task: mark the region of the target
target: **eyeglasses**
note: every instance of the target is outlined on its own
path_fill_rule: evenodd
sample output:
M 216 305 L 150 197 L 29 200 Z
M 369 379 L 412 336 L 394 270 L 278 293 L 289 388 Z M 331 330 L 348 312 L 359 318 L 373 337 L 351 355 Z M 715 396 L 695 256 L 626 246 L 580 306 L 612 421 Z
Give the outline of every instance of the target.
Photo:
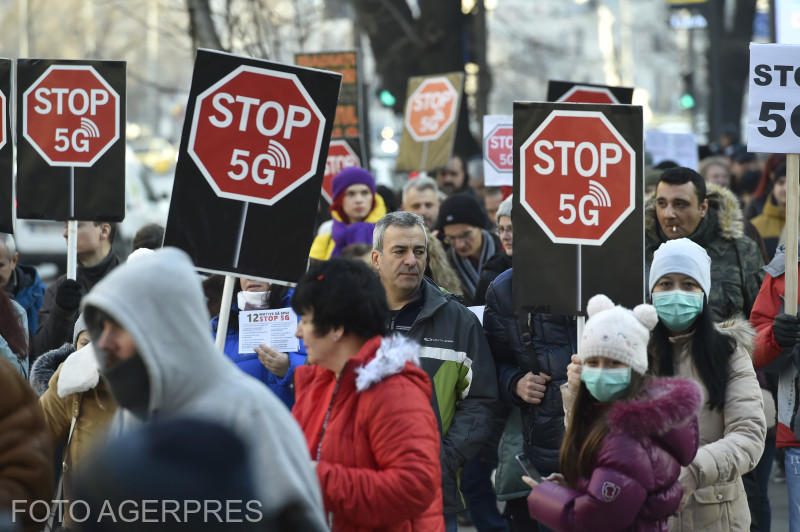
M 471 228 L 470 230 L 464 231 L 462 234 L 449 236 L 450 235 L 445 235 L 444 242 L 449 245 L 456 242 L 461 241 L 469 242 L 474 239 L 474 232 Z
M 513 226 L 510 225 L 505 227 L 501 226 L 497 226 L 495 230 L 496 234 L 500 236 L 501 236 L 505 233 L 512 234 L 513 232 Z

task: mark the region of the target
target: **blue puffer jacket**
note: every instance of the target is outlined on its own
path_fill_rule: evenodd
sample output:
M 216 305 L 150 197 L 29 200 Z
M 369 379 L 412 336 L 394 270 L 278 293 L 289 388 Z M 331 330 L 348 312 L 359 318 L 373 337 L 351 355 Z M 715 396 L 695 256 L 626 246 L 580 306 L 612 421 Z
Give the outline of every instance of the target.
M 43 303 L 46 286 L 42 281 L 36 269 L 32 266 L 22 264 L 18 264 L 15 269 L 17 284 L 16 293 L 11 296 L 26 311 L 28 326 L 31 334 L 35 334 L 38 329 L 38 314 Z
M 295 368 L 304 364 L 306 360 L 306 353 L 301 340 L 299 352 L 288 352 L 290 365 L 286 375 L 281 379 L 261 364 L 256 353 L 239 354 L 239 341 L 238 318 L 239 309 L 235 303 L 232 305 L 224 351 L 227 356 L 243 371 L 261 381 L 265 384 L 291 409 L 294 403 L 294 374 Z M 294 289 L 289 289 L 286 295 L 282 298 L 281 303 L 284 307 L 289 307 Z M 216 337 L 219 315 L 212 317 L 211 324 L 212 337 Z
M 495 279 L 487 290 L 484 327 L 498 372 L 500 398 L 507 404 L 521 407 L 525 451 L 543 476 L 559 470 L 559 453 L 564 431 L 563 408 L 559 387 L 567 381 L 566 369 L 571 359 L 571 355 L 577 351 L 577 328 L 575 319 L 571 317 L 539 313 L 532 313 L 529 318 L 530 330 L 530 342 L 526 350 L 519 323 L 513 309 L 512 294 L 512 269 L 508 269 Z M 516 384 L 528 371 L 543 372 L 551 377 L 541 404 L 531 405 L 522 401 L 515 393 Z

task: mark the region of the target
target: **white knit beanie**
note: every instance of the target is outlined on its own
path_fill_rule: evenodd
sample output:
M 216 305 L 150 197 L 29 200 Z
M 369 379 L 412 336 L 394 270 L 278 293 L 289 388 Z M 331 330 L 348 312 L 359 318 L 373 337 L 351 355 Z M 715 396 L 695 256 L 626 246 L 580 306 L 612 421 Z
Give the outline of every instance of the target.
M 711 283 L 711 259 L 704 248 L 687 238 L 680 238 L 663 242 L 654 253 L 649 274 L 649 291 L 651 295 L 656 282 L 666 274 L 677 273 L 686 275 L 694 279 L 703 290 L 707 297 L 710 293 Z
M 583 330 L 578 355 L 582 362 L 591 357 L 602 357 L 612 359 L 629 365 L 635 372 L 644 375 L 648 369 L 647 354 L 647 346 L 651 331 L 659 320 L 655 309 L 652 305 L 642 304 L 635 307 L 632 311 L 621 306 L 615 306 L 607 296 L 600 294 L 592 297 L 587 304 L 587 313 L 589 317 Z

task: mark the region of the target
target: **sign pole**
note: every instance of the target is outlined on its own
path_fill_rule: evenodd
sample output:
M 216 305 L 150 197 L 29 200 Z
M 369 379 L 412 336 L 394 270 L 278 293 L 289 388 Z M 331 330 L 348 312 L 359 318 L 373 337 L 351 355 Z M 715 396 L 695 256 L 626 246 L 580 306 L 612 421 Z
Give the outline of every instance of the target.
M 422 144 L 420 164 L 420 168 L 418 168 L 422 171 L 426 169 L 425 166 L 427 162 L 427 158 L 429 142 L 423 142 Z
M 77 272 L 77 221 L 74 212 L 75 208 L 74 193 L 74 167 L 70 165 L 69 170 L 70 178 L 69 201 L 69 218 L 67 230 L 68 241 L 67 252 L 67 279 L 76 280 Z
M 229 322 L 233 291 L 236 278 L 230 275 L 226 275 L 222 295 L 218 325 L 215 342 L 217 349 L 224 351 L 225 342 Z
M 576 247 L 577 249 L 577 303 L 576 307 L 579 312 L 582 311 L 582 247 L 579 243 Z M 577 317 L 577 330 L 576 345 L 577 351 L 580 351 L 580 346 L 583 330 L 585 323 L 585 316 L 579 314 Z
M 74 186 L 74 166 L 69 166 L 70 174 L 70 183 L 69 202 L 70 200 L 69 215 L 71 220 L 75 218 L 75 214 L 74 213 L 75 209 Z
M 800 173 L 800 154 L 787 154 L 787 166 L 786 170 L 787 186 L 787 199 L 786 226 L 787 230 L 786 243 L 785 290 L 785 313 L 792 315 L 797 315 L 798 279 L 798 214 L 800 198 L 800 182 L 798 181 Z
M 77 235 L 78 221 L 70 219 L 67 223 L 67 279 L 76 280 L 77 264 Z
M 249 202 L 243 202 L 240 226 L 238 230 L 234 257 L 233 264 L 233 268 L 238 268 L 239 259 L 243 240 L 243 236 L 246 224 L 246 220 L 249 204 Z

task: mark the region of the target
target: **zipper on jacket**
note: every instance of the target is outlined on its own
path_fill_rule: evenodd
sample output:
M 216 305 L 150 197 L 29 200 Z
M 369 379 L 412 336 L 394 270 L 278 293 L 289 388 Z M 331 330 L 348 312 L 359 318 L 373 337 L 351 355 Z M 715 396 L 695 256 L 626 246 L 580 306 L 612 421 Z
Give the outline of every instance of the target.
M 337 377 L 335 386 L 327 411 L 324 419 L 317 450 L 315 458 L 315 461 L 319 462 L 321 454 L 322 444 L 331 413 L 332 409 L 338 390 L 342 374 L 347 366 L 347 363 L 338 377 Z

